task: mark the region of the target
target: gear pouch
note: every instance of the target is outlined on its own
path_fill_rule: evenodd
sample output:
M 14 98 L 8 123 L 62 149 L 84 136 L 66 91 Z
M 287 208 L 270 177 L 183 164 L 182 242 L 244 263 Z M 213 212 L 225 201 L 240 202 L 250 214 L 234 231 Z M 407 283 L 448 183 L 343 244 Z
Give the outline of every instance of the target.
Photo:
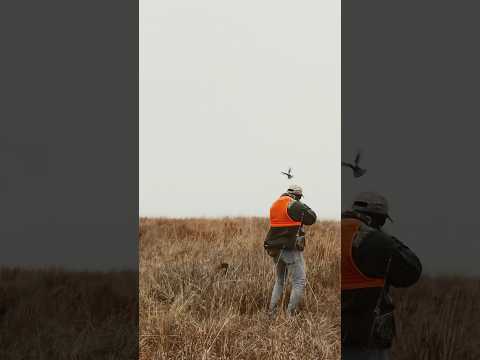
M 396 334 L 393 312 L 389 312 L 375 317 L 372 325 L 371 338 L 370 340 L 371 346 L 378 348 L 386 348 L 391 347 L 393 339 Z
M 305 236 L 297 236 L 296 238 L 295 247 L 297 250 L 302 251 L 304 250 L 305 246 Z

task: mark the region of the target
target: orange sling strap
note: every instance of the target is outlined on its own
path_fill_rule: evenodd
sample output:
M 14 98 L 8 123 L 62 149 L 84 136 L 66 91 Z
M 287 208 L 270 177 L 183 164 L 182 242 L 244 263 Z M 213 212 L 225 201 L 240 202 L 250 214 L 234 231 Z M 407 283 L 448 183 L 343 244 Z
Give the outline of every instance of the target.
M 288 206 L 293 199 L 288 196 L 282 196 L 274 202 L 270 209 L 270 227 L 287 227 L 300 226 L 302 222 L 298 221 L 293 221 L 288 214 Z
M 344 290 L 364 288 L 380 287 L 384 286 L 384 278 L 374 278 L 368 277 L 361 272 L 356 265 L 352 257 L 352 243 L 355 236 L 356 235 L 361 224 L 361 221 L 356 219 L 342 219 L 341 222 L 341 289 Z

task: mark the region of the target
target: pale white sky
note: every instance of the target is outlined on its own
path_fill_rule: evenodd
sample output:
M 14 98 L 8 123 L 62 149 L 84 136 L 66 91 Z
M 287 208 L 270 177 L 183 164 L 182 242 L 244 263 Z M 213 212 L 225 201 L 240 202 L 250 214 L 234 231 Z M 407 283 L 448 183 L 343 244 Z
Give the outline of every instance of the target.
M 341 104 L 340 1 L 289 1 L 141 0 L 140 5 L 140 77 L 139 202 L 140 216 L 226 216 L 249 215 L 267 216 L 272 201 L 290 184 L 279 172 L 292 166 L 295 177 L 292 181 L 304 187 L 305 202 L 315 210 L 320 218 L 339 218 L 341 189 L 340 155 L 341 151 Z

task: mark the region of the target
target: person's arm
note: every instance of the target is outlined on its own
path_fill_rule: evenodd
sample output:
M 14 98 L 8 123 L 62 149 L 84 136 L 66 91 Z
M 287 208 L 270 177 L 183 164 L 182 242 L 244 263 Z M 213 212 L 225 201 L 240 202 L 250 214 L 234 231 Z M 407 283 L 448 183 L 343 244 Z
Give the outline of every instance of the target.
M 409 248 L 394 237 L 391 237 L 391 255 L 392 257 L 389 277 L 389 282 L 392 286 L 399 287 L 407 287 L 416 283 L 419 279 L 422 272 L 422 266 L 419 259 Z
M 388 277 L 389 284 L 395 287 L 407 287 L 417 283 L 422 271 L 422 266 L 419 259 L 409 248 L 394 237 L 379 231 L 375 231 L 370 233 L 362 242 L 358 249 L 353 252 L 355 261 L 360 270 L 367 276 L 378 277 L 383 277 L 385 274 L 386 266 L 390 257 L 391 261 Z
M 302 221 L 302 212 L 303 214 L 303 225 L 313 225 L 316 221 L 316 215 L 314 211 L 308 206 L 300 201 L 293 200 L 287 209 L 288 214 L 292 220 L 297 221 Z

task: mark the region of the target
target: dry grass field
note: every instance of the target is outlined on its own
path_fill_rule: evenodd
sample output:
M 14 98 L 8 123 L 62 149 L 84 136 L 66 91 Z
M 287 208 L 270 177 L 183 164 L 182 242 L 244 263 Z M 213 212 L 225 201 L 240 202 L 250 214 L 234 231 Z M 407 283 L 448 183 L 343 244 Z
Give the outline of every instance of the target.
M 263 250 L 263 240 L 268 228 L 267 220 L 259 218 L 211 219 L 195 219 L 175 220 L 142 218 L 140 225 L 140 360 L 159 359 L 266 359 L 279 360 L 340 359 L 340 328 L 339 263 L 340 257 L 339 222 L 320 222 L 308 228 L 305 256 L 308 282 L 300 316 L 290 319 L 281 314 L 276 320 L 269 320 L 266 311 L 274 281 L 274 270 L 272 260 Z
M 397 330 L 399 334 L 392 349 L 393 359 L 398 360 L 459 360 L 480 360 L 480 279 L 468 278 L 441 277 L 435 278 L 424 277 L 416 285 L 408 289 L 395 291 L 394 296 L 396 304 Z
M 5 360 L 60 360 L 129 360 L 138 358 L 138 298 L 137 294 L 138 276 L 137 272 L 115 272 L 109 273 L 69 272 L 61 270 L 33 270 L 5 268 L 0 270 L 0 359 Z
M 274 281 L 272 261 L 263 250 L 262 243 L 268 227 L 267 220 L 258 218 L 172 220 L 164 219 L 140 219 L 140 300 L 137 296 L 137 273 L 69 272 L 57 269 L 35 270 L 0 268 L 0 359 L 76 359 L 136 360 L 140 342 L 140 359 L 183 359 L 187 360 L 206 359 L 340 359 L 339 246 L 339 224 L 335 222 L 320 222 L 308 228 L 306 258 L 308 282 L 300 316 L 290 319 L 282 315 L 271 321 L 265 313 Z M 480 278 L 437 278 L 423 277 L 419 283 L 408 289 L 394 289 L 398 336 L 392 349 L 393 360 L 480 360 Z M 138 336 L 138 308 L 140 312 L 140 328 Z

